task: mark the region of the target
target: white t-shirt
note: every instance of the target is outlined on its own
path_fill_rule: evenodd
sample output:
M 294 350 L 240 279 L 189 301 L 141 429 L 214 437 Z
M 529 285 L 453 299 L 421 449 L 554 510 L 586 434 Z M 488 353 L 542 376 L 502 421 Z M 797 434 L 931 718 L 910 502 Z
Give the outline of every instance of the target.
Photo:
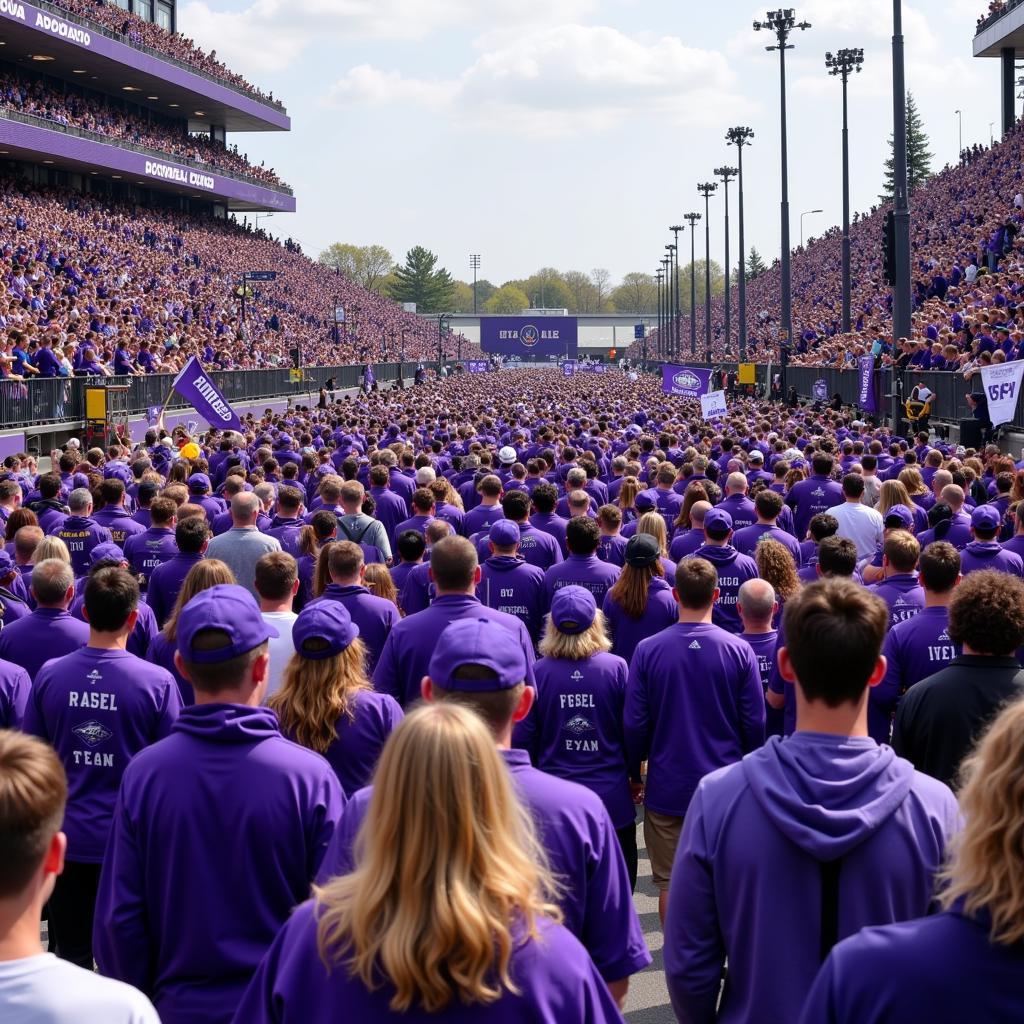
M 46 952 L 25 958 L 0 962 L 0 1020 L 5 1024 L 160 1024 L 157 1012 L 145 995 L 129 985 L 90 972 Z
M 292 637 L 292 627 L 298 616 L 293 612 L 261 612 L 263 620 L 278 630 L 280 636 L 268 639 L 269 657 L 268 682 L 264 702 L 281 686 L 284 671 L 294 652 Z

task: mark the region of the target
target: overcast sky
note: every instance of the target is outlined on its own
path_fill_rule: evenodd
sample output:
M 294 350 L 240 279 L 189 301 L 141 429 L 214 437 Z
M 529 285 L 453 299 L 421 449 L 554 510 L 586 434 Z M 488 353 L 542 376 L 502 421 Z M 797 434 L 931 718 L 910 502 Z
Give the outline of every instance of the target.
M 747 201 L 746 236 L 767 259 L 777 254 L 779 238 L 778 54 L 764 52 L 770 37 L 751 28 L 766 9 L 735 0 L 706 4 L 688 0 L 186 0 L 179 8 L 179 29 L 286 102 L 293 132 L 236 136 L 251 158 L 265 158 L 296 190 L 299 213 L 275 216 L 267 226 L 298 238 L 313 257 L 331 241 L 385 244 L 399 259 L 415 243 L 432 248 L 456 277 L 469 278 L 468 254 L 482 254 L 481 275 L 499 284 L 548 264 L 564 269 L 654 270 L 673 221 L 704 206 L 695 186 L 736 155 L 723 141 L 727 127 L 748 124 L 757 134 L 744 156 Z M 804 218 L 808 236 L 841 219 L 840 153 L 841 85 L 824 71 L 824 52 L 858 45 L 865 50 L 865 69 L 850 84 L 852 209 L 867 209 L 878 196 L 891 126 L 891 4 L 886 0 L 806 0 L 796 11 L 814 27 L 795 36 L 788 58 L 792 240 L 799 240 L 799 212 L 821 207 L 825 213 Z M 963 109 L 963 143 L 988 142 L 991 121 L 999 122 L 999 61 L 972 58 L 971 40 L 984 0 L 918 0 L 903 3 L 908 85 L 918 100 L 938 168 L 957 157 L 957 107 Z M 722 260 L 722 205 L 712 200 L 712 255 Z M 735 263 L 735 185 L 730 190 Z

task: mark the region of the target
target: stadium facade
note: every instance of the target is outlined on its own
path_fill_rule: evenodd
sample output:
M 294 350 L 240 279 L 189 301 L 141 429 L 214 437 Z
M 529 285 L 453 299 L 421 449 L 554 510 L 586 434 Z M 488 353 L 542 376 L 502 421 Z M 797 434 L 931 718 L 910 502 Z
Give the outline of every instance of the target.
M 138 123 L 151 123 L 180 138 L 201 137 L 226 145 L 232 132 L 289 131 L 291 121 L 281 103 L 145 45 L 125 21 L 126 32 L 116 32 L 92 19 L 40 0 L 33 4 L 16 0 L 0 0 L 0 74 L 47 88 L 49 93 L 99 101 Z M 8 174 L 26 175 L 36 183 L 96 193 L 108 199 L 169 203 L 186 212 L 208 212 L 223 218 L 229 212 L 295 211 L 292 189 L 238 169 L 212 166 L 209 162 L 68 125 L 38 113 L 28 113 L 0 105 L 0 159 Z M 121 9 L 171 33 L 178 27 L 175 0 L 119 0 L 107 6 Z

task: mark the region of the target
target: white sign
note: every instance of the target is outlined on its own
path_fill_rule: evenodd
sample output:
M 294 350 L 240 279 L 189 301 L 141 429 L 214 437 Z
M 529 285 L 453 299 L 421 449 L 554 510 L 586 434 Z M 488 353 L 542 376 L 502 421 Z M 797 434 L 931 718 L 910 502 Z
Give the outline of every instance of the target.
M 705 420 L 708 420 L 725 416 L 727 412 L 725 393 L 723 390 L 718 390 L 700 396 L 702 416 Z
M 1021 389 L 1021 383 L 1024 376 L 1024 362 L 1015 361 L 1005 363 L 993 364 L 981 369 L 982 384 L 987 401 L 989 416 L 994 427 L 1012 421 Z

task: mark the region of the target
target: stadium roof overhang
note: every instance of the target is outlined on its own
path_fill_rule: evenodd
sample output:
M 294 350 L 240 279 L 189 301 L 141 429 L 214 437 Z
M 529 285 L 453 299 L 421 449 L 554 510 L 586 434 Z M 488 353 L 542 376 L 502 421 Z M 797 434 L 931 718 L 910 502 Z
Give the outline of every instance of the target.
M 230 132 L 290 130 L 290 119 L 284 111 L 167 60 L 162 59 L 103 34 L 97 29 L 15 0 L 0 2 L 0 60 L 30 65 L 41 71 L 58 74 L 104 93 L 123 96 L 169 116 L 187 118 L 194 123 L 220 125 Z
M 1000 57 L 1004 48 L 1012 49 L 1018 53 L 1024 53 L 1024 2 L 1010 8 L 1001 16 L 977 34 L 973 41 L 973 56 L 978 57 Z

